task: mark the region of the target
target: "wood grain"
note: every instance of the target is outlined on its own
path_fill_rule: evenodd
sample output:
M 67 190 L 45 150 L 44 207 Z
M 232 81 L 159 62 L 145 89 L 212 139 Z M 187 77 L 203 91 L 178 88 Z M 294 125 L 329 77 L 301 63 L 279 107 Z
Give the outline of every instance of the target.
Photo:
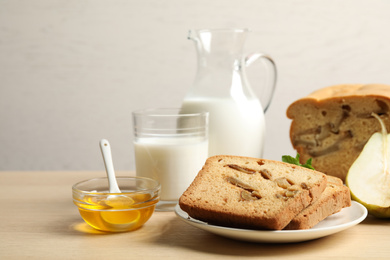
M 301 259 L 326 259 L 330 258 L 341 259 L 365 259 L 369 258 L 388 259 L 390 239 L 390 222 L 369 217 L 362 223 L 345 231 L 323 238 L 307 242 L 288 244 L 262 244 L 237 241 L 217 236 L 189 225 L 180 219 L 172 212 L 155 212 L 151 219 L 141 228 L 132 232 L 110 234 L 96 231 L 84 223 L 72 201 L 71 186 L 78 181 L 85 179 L 104 176 L 104 172 L 0 172 L 0 197 L 2 198 L 0 214 L 0 259 L 146 259 L 230 259 L 234 258 Z M 131 175 L 132 173 L 121 172 L 120 175 Z

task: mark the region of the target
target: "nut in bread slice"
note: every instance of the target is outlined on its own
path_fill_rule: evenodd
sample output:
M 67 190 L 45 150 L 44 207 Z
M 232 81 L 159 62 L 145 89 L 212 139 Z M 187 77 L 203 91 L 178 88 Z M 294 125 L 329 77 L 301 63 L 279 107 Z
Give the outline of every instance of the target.
M 281 230 L 299 213 L 314 201 L 318 199 L 325 188 L 327 183 L 326 176 L 322 173 L 298 166 L 276 161 L 244 157 L 219 155 L 210 157 L 192 183 L 179 199 L 179 204 L 182 210 L 188 213 L 190 217 L 214 224 L 232 227 L 245 228 Z

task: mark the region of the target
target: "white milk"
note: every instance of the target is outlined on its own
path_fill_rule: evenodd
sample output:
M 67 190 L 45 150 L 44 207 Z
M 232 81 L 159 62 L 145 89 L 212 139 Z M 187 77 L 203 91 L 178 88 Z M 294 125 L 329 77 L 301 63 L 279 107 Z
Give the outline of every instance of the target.
M 243 100 L 240 102 L 231 98 L 196 98 L 192 99 L 184 99 L 181 112 L 186 113 L 205 111 L 209 111 L 209 156 L 218 155 L 220 154 L 246 156 L 258 158 L 262 158 L 265 132 L 265 122 L 263 110 L 259 101 L 256 99 Z
M 161 185 L 161 200 L 166 201 L 172 201 L 177 200 L 188 187 L 204 164 L 207 158 L 208 148 L 208 142 L 197 139 L 193 137 L 187 137 L 185 138 L 140 138 L 134 142 L 135 148 L 136 170 L 137 176 L 147 177 L 155 179 L 159 181 Z

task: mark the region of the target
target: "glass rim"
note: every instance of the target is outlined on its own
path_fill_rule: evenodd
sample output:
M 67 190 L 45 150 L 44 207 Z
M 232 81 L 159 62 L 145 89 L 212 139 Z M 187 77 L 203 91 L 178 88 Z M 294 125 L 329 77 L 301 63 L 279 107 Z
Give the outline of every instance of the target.
M 95 181 L 103 180 L 107 180 L 107 189 L 109 188 L 108 177 L 99 177 L 80 181 L 72 185 L 72 191 L 82 194 L 107 195 L 133 194 L 142 192 L 151 191 L 156 191 L 160 189 L 161 189 L 161 184 L 156 180 L 151 178 L 135 176 L 117 176 L 116 179 L 118 180 L 122 179 L 137 180 L 146 180 L 146 181 L 154 183 L 153 187 L 145 189 L 137 189 L 133 191 L 129 192 L 113 193 L 107 192 L 103 192 L 95 191 L 97 192 L 88 191 L 78 188 L 79 185 L 84 184 L 88 182 Z
M 208 29 L 191 29 L 189 30 L 190 34 L 192 32 L 202 33 L 209 32 L 251 32 L 252 30 L 248 28 L 213 28 L 215 29 L 212 28 Z
M 201 117 L 210 115 L 208 111 L 197 112 L 191 113 L 186 113 L 182 114 L 178 112 L 180 112 L 181 108 L 149 108 L 145 109 L 141 109 L 133 111 L 132 114 L 135 116 L 142 116 L 163 117 L 179 117 L 177 116 L 184 117 L 192 117 L 201 116 Z M 166 111 L 166 113 L 160 113 L 163 112 Z

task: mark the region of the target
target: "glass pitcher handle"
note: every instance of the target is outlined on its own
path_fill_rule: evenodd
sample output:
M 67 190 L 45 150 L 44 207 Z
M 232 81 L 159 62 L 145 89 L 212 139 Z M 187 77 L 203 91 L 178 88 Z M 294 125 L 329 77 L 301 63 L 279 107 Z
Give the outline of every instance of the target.
M 254 53 L 247 56 L 246 56 L 244 60 L 246 68 L 247 67 L 251 65 L 251 64 L 257 60 L 261 59 L 261 60 L 266 62 L 264 64 L 267 70 L 266 84 L 264 90 L 263 92 L 262 90 L 262 96 L 260 97 L 264 112 L 267 110 L 270 104 L 275 91 L 276 86 L 277 72 L 275 63 L 272 58 L 264 54 L 260 53 Z

